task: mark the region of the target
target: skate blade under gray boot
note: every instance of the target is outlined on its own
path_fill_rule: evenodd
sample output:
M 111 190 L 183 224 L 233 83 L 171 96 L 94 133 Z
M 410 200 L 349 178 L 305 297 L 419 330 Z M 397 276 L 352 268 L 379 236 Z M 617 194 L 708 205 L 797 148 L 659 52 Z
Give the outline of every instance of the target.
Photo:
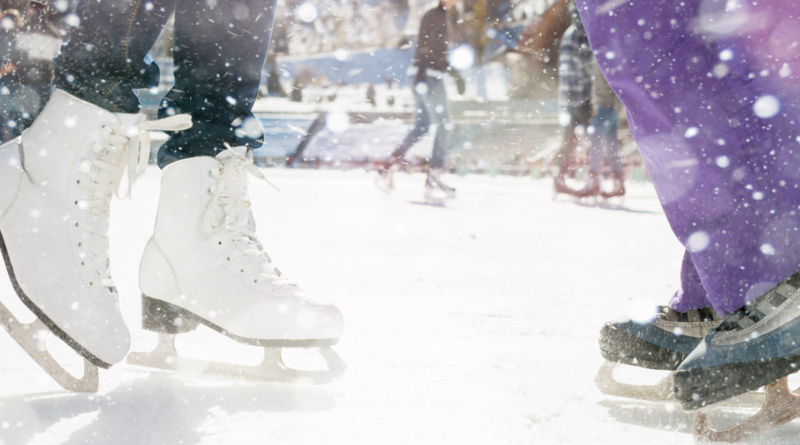
M 684 361 L 674 375 L 676 397 L 685 409 L 704 409 L 695 414 L 694 433 L 698 438 L 716 441 L 739 441 L 800 417 L 800 398 L 789 391 L 787 376 L 797 371 L 800 363 L 800 273 L 796 273 L 738 311 L 727 315 L 718 326 L 711 330 L 701 343 Z M 766 399 L 761 410 L 753 417 L 735 426 L 722 430 L 716 430 L 710 426 L 706 408 L 761 387 L 766 387 Z
M 705 308 L 681 313 L 666 307 L 661 307 L 657 317 L 651 322 L 642 324 L 629 320 L 606 323 L 601 330 L 599 341 L 601 354 L 606 360 L 595 377 L 595 384 L 604 394 L 628 398 L 651 401 L 663 401 L 674 400 L 672 377 L 670 373 L 654 385 L 639 385 L 624 383 L 614 378 L 614 373 L 624 365 L 655 370 L 674 371 L 691 351 L 698 345 L 709 330 L 720 321 L 713 309 Z

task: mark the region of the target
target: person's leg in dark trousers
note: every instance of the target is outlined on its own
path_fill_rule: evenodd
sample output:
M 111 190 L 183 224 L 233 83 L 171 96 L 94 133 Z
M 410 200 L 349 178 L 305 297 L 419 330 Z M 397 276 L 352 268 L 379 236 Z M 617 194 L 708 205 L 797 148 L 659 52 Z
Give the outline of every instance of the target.
M 429 132 L 429 128 L 431 124 L 431 115 L 426 97 L 415 90 L 415 85 L 412 85 L 412 89 L 415 106 L 414 122 L 414 126 L 401 143 L 392 153 L 383 167 L 388 170 L 391 166 L 399 162 L 405 155 L 410 148 Z
M 152 86 L 158 83 L 159 70 L 157 65 L 147 58 L 148 53 L 175 7 L 177 0 L 115 0 L 111 1 L 81 1 L 75 14 L 80 18 L 80 25 L 72 30 L 69 41 L 61 48 L 61 52 L 55 59 L 53 86 L 111 112 L 136 113 L 140 110 L 140 103 L 133 90 Z
M 264 133 L 251 111 L 256 98 L 269 45 L 277 0 L 246 0 L 234 2 L 221 2 L 211 9 L 206 2 L 181 1 L 176 8 L 174 49 L 175 73 L 175 86 L 163 99 L 159 112 L 159 118 L 181 113 L 191 113 L 193 124 L 191 129 L 176 134 L 159 150 L 158 163 L 162 168 L 171 162 L 188 157 L 204 155 L 214 156 L 225 149 L 224 143 L 234 146 L 261 147 Z
M 431 83 L 428 113 L 433 117 L 432 122 L 438 124 L 434 141 L 432 155 L 429 164 L 430 169 L 443 169 L 445 158 L 449 149 L 450 137 L 452 133 L 452 121 L 449 106 L 447 98 L 445 85 L 442 79 L 436 79 Z
M 585 106 L 572 108 L 567 110 L 570 117 L 570 121 L 564 129 L 564 134 L 561 147 L 554 158 L 553 164 L 557 167 L 558 171 L 554 179 L 554 187 L 557 193 L 562 193 L 574 194 L 578 192 L 573 190 L 566 185 L 565 178 L 567 171 L 574 163 L 573 156 L 578 144 L 586 138 L 585 130 L 588 126 L 592 117 L 591 106 L 588 102 Z M 582 127 L 584 131 L 582 135 L 578 134 L 578 127 Z

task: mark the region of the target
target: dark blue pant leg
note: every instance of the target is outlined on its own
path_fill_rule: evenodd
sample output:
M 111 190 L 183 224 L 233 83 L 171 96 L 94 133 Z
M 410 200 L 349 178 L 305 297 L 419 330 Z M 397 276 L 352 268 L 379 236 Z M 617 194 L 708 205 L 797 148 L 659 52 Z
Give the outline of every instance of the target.
M 55 60 L 53 85 L 75 96 L 113 112 L 136 113 L 140 108 L 139 100 L 132 89 L 149 87 L 158 83 L 159 69 L 155 63 L 146 63 L 146 57 L 175 6 L 177 0 L 106 0 L 102 1 L 81 1 L 76 12 L 80 20 L 80 25 L 72 30 L 69 41 L 64 45 Z
M 159 150 L 158 163 L 162 167 L 178 159 L 204 155 L 213 156 L 225 149 L 224 142 L 234 146 L 248 145 L 254 148 L 261 146 L 263 139 L 262 129 L 251 111 L 256 98 L 270 39 L 275 14 L 276 0 L 237 0 L 237 2 L 219 2 L 213 9 L 204 1 L 181 1 L 176 9 L 174 51 L 175 73 L 175 87 L 165 96 L 158 113 L 162 117 L 183 113 L 192 114 L 193 125 L 191 129 L 177 133 Z
M 421 138 L 428 133 L 431 122 L 430 112 L 424 98 L 414 90 L 412 85 L 413 96 L 415 103 L 415 120 L 413 128 L 406 137 L 391 155 L 391 159 L 399 159 L 403 158 L 408 150 Z

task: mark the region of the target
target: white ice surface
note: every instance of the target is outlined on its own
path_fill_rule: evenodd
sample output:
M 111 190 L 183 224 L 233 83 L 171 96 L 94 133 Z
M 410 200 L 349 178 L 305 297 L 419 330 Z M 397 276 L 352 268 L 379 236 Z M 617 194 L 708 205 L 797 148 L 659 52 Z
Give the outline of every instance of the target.
M 372 185 L 372 174 L 361 172 L 276 170 L 264 171 L 283 190 L 277 193 L 261 182 L 251 186 L 260 237 L 283 272 L 318 297 L 333 300 L 345 314 L 346 333 L 336 349 L 350 367 L 344 379 L 322 386 L 231 382 L 139 368 L 123 363 L 101 373 L 100 393 L 95 396 L 65 393 L 5 334 L 0 333 L 0 443 L 7 444 L 530 444 L 689 444 L 691 415 L 668 405 L 623 400 L 598 393 L 592 381 L 602 361 L 597 346 L 597 333 L 603 322 L 667 300 L 677 285 L 682 249 L 671 233 L 650 186 L 632 186 L 623 208 L 605 209 L 553 201 L 550 182 L 519 178 L 477 176 L 449 177 L 460 197 L 443 208 L 422 204 L 424 175 L 398 175 L 398 191 L 390 198 Z M 150 350 L 156 336 L 139 328 L 138 260 L 153 227 L 160 172 L 151 168 L 136 186 L 133 201 L 115 202 L 112 215 L 112 258 L 123 309 L 134 339 L 133 351 Z M 241 347 L 212 331 L 201 331 L 181 342 L 186 355 L 211 354 L 245 362 L 258 361 L 258 351 Z M 797 443 L 800 419 L 764 436 L 753 443 Z M 16 299 L 5 277 L 0 280 L 0 299 L 6 302 Z M 744 418 L 742 412 L 731 412 L 727 420 Z M 58 357 L 73 357 L 62 347 Z

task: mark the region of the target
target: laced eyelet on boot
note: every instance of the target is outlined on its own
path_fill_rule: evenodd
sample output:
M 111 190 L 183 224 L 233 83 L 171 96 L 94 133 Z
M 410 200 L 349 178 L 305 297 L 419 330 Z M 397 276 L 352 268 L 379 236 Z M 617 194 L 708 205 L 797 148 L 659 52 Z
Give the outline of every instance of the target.
M 216 241 L 220 245 L 231 245 L 231 253 L 225 258 L 227 262 L 236 262 L 240 267 L 239 273 L 245 275 L 257 286 L 264 282 L 260 277 L 264 277 L 281 285 L 291 283 L 288 279 L 282 278 L 256 238 L 255 234 L 249 224 L 241 222 L 238 216 L 245 212 L 251 213 L 251 205 L 248 192 L 248 174 L 261 179 L 274 187 L 253 164 L 253 160 L 251 154 L 242 154 L 226 145 L 228 157 L 223 159 L 222 164 L 215 168 L 209 167 L 206 171 L 207 176 L 215 176 L 214 182 L 203 178 L 203 186 L 211 196 L 203 213 L 203 231 L 208 232 L 230 229 Z M 278 292 L 274 287 L 270 293 L 274 294 Z M 233 271 L 233 264 L 229 270 Z

